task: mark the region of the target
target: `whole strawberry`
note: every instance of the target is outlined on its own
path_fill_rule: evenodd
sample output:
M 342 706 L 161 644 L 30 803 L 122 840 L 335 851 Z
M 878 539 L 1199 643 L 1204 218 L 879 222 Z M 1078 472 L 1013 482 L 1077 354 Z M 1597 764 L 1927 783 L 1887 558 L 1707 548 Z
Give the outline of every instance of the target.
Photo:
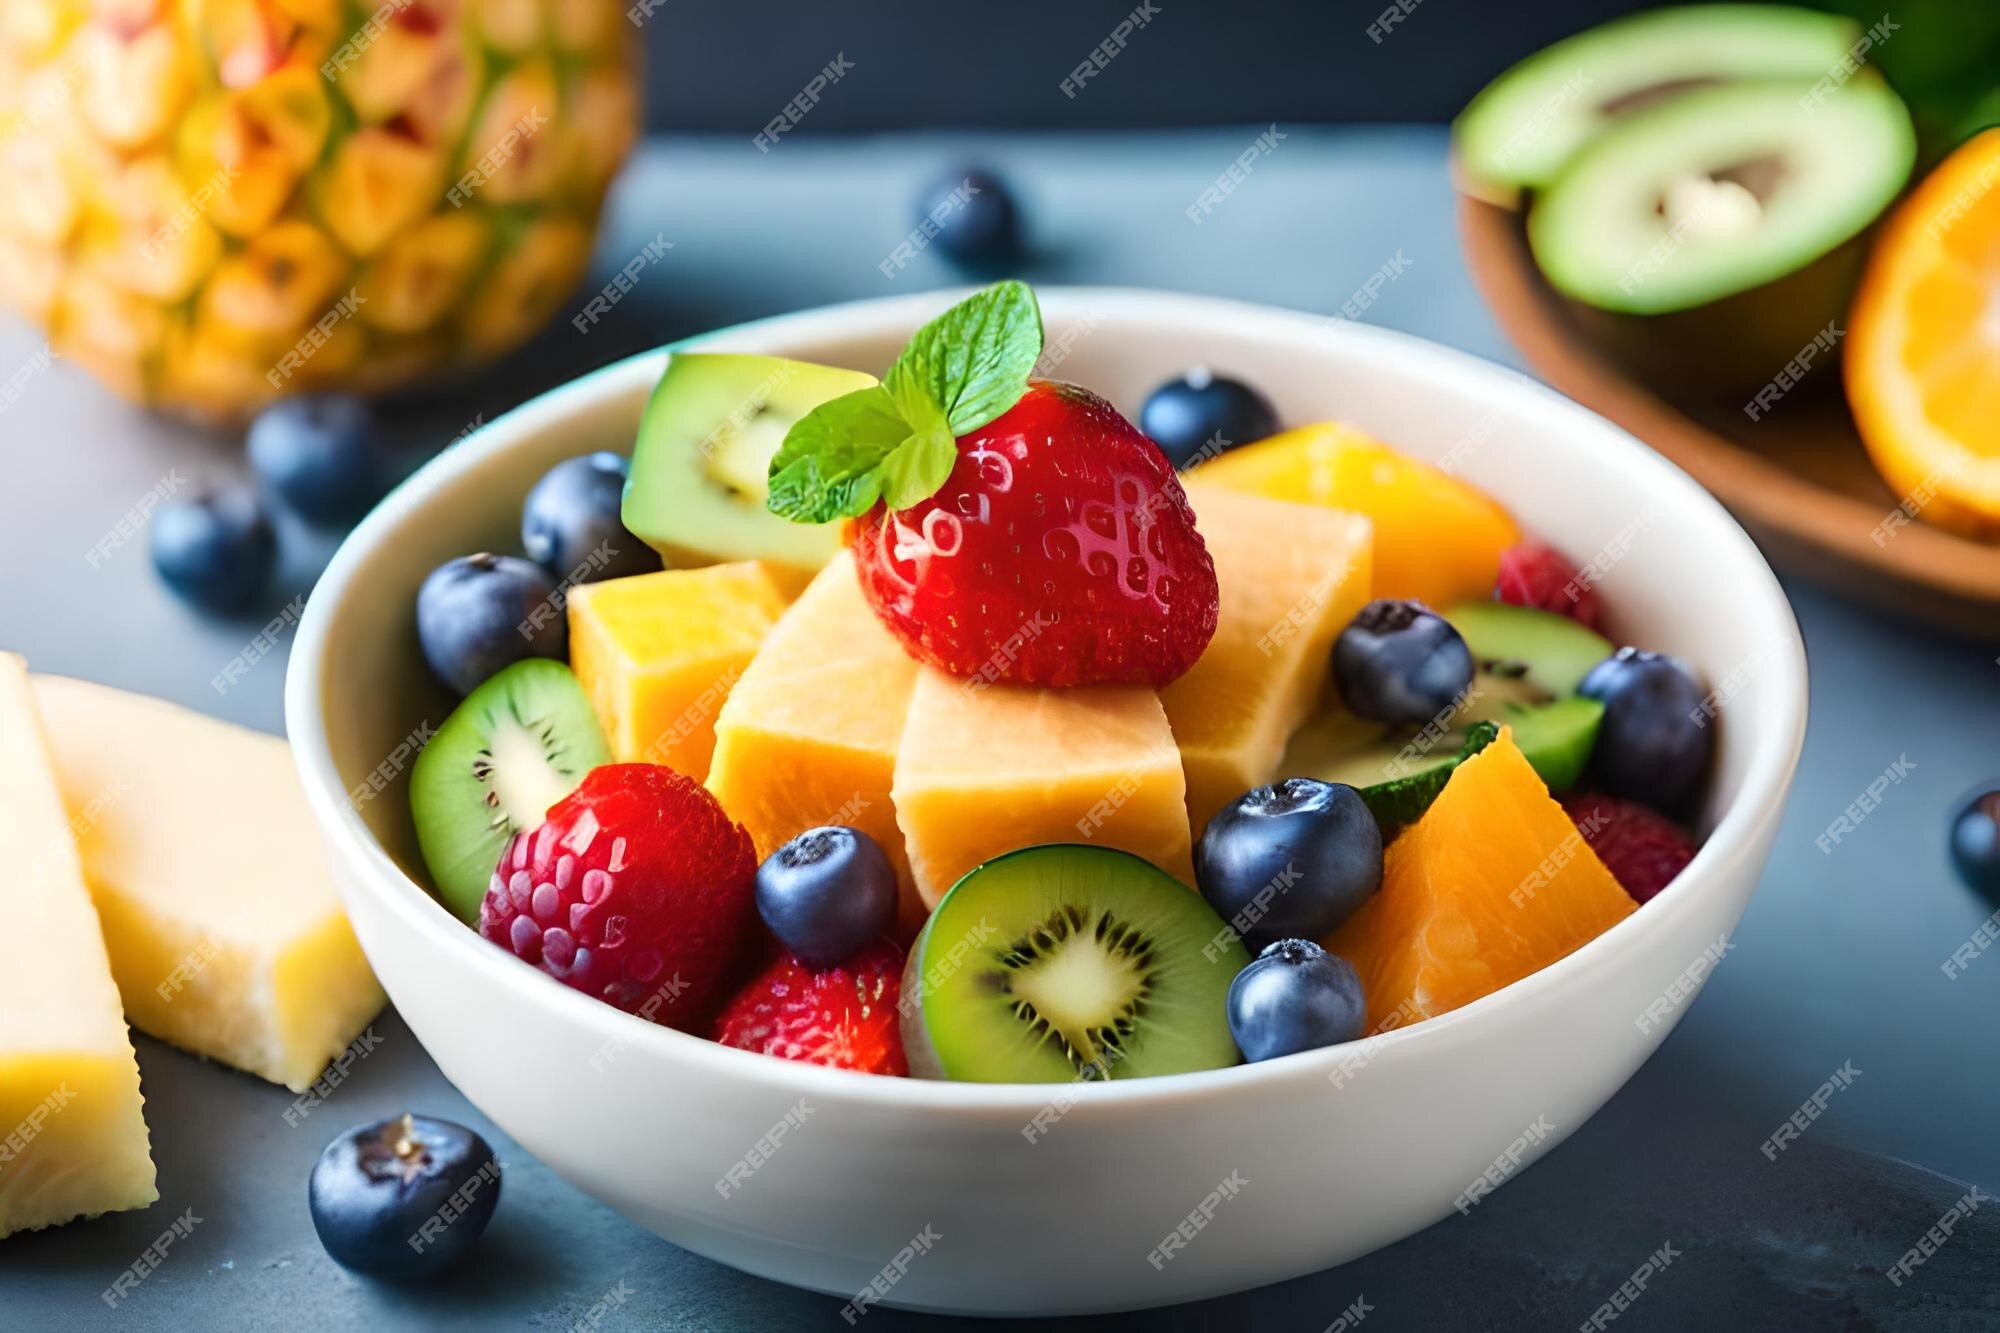
M 684 1030 L 698 1030 L 715 1008 L 730 969 L 752 938 L 756 860 L 751 840 L 702 786 L 668 768 L 643 763 L 595 767 L 570 795 L 550 809 L 544 824 L 516 835 L 504 851 L 479 911 L 480 934 L 563 983 L 648 1020 Z
M 714 1026 L 714 1040 L 722 1044 L 782 1058 L 865 1072 L 900 1076 L 908 1073 L 900 1032 L 898 1002 L 904 958 L 893 945 L 884 942 L 872 945 L 835 967 L 818 967 L 787 955 L 753 979 L 729 1004 Z
M 772 464 L 770 508 L 802 522 L 856 518 L 848 533 L 861 586 L 877 616 L 913 657 L 949 673 L 996 682 L 1057 687 L 1106 683 L 1166 685 L 1195 664 L 1215 630 L 1219 603 L 1215 571 L 1174 470 L 1156 446 L 1102 399 L 1080 387 L 1027 379 L 1041 346 L 1040 314 L 1024 284 L 1003 283 L 977 294 L 918 331 L 880 385 L 827 403 L 796 424 Z
M 1543 543 L 1527 539 L 1502 552 L 1497 579 L 1497 598 L 1501 603 L 1551 612 L 1569 617 L 1592 630 L 1599 630 L 1601 614 L 1597 595 L 1592 586 L 1560 552 Z
M 1672 881 L 1694 856 L 1696 849 L 1688 834 L 1673 821 L 1642 803 L 1595 793 L 1575 793 L 1561 802 L 1585 840 L 1635 902 L 1645 903 Z

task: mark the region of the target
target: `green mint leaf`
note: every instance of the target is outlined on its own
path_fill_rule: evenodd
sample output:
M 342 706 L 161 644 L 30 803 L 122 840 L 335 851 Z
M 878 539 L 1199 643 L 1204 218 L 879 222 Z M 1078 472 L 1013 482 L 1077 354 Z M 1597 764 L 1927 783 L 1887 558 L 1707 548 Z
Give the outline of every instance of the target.
M 1029 286 L 1010 279 L 977 292 L 918 330 L 884 378 L 900 404 L 919 392 L 940 408 L 954 437 L 982 428 L 1011 408 L 1019 400 L 1044 344 L 1039 306 Z
M 767 508 L 775 514 L 801 523 L 822 523 L 866 513 L 880 495 L 879 467 L 911 434 L 886 389 L 874 386 L 825 402 L 794 424 L 771 462 Z
M 794 424 L 770 465 L 769 510 L 794 522 L 821 523 L 865 513 L 879 499 L 893 509 L 905 509 L 930 497 L 944 484 L 957 460 L 956 438 L 989 424 L 1019 401 L 1043 345 L 1041 318 L 1034 294 L 1024 283 L 1009 280 L 980 291 L 917 330 L 880 384 L 825 403 Z

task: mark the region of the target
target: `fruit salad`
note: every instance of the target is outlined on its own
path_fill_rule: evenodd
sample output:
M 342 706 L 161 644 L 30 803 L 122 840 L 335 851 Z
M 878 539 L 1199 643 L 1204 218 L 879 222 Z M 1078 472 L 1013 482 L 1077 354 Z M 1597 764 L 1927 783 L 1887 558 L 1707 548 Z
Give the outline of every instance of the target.
M 880 1075 L 996 1082 L 1062 1082 L 1202 1071 L 1349 1042 L 1461 1007 L 1567 955 L 1662 892 L 1696 853 L 1687 821 L 1703 795 L 1716 726 L 1687 664 L 1605 636 L 1623 622 L 1586 574 L 1472 486 L 1341 422 L 1288 424 L 1253 384 L 1196 368 L 1165 382 L 1134 422 L 1088 387 L 1033 378 L 1043 330 L 1033 292 L 1003 281 L 942 312 L 876 375 L 760 356 L 675 353 L 648 405 L 630 460 L 608 452 L 562 462 L 524 498 L 521 552 L 468 552 L 424 581 L 413 614 L 425 661 L 459 703 L 413 765 L 410 807 L 435 896 L 497 951 L 635 1017 L 764 1055 Z

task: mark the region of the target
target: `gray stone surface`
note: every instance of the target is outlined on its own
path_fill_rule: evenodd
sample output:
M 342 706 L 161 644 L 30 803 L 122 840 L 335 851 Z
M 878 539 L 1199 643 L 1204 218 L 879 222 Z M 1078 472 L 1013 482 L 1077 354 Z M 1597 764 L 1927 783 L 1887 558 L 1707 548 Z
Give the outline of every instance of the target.
M 1999 1224 L 1982 1208 L 1901 1287 L 1884 1273 L 1973 1182 L 2000 1187 L 2000 1071 L 1990 1057 L 2000 960 L 1978 959 L 1953 981 L 1940 966 L 1994 909 L 1954 880 L 1944 857 L 1945 812 L 1973 781 L 2000 775 L 2000 667 L 1988 652 L 1888 621 L 1791 582 L 1813 667 L 1812 730 L 1780 844 L 1726 962 L 1658 1055 L 1571 1141 L 1473 1211 L 1352 1265 L 1228 1300 L 1092 1323 L 1116 1329 L 1323 1329 L 1361 1300 L 1369 1329 L 1578 1327 L 1662 1244 L 1674 1249 L 1616 1328 L 2000 1328 Z M 750 1278 L 667 1246 L 553 1177 L 468 1107 L 391 1013 L 374 1025 L 381 1043 L 296 1126 L 290 1093 L 139 1040 L 163 1200 L 156 1208 L 0 1242 L 0 1329 L 568 1327 L 609 1297 L 602 1329 L 843 1329 L 838 1302 Z M 929 255 L 891 280 L 876 267 L 911 227 L 909 193 L 934 171 L 971 154 L 1014 175 L 1035 235 L 1031 280 L 1150 285 L 1333 311 L 1393 256 L 1406 264 L 1363 317 L 1517 364 L 1476 299 L 1454 246 L 1441 134 L 1430 130 L 1294 131 L 1199 227 L 1182 212 L 1263 127 L 1147 137 L 921 138 L 785 143 L 766 157 L 736 139 L 655 144 L 621 184 L 599 264 L 606 275 L 659 235 L 675 247 L 587 337 L 566 322 L 494 373 L 392 408 L 406 464 L 542 388 L 629 351 L 752 316 L 958 280 Z M 144 417 L 58 362 L 0 414 L 1 642 L 39 667 L 145 691 L 271 730 L 281 727 L 282 650 L 219 692 L 214 677 L 317 573 L 333 539 L 287 528 L 288 562 L 264 614 L 224 623 L 196 617 L 155 585 L 141 534 L 92 565 L 86 555 L 154 487 L 240 473 L 238 441 Z M 305 1174 L 323 1143 L 345 1126 L 410 1108 L 468 1122 L 494 1138 L 507 1169 L 502 1204 L 477 1263 L 447 1283 L 387 1288 L 346 1275 L 319 1250 L 305 1208 Z M 1863 1072 L 1792 1149 L 1767 1162 L 1757 1145 L 1847 1061 Z M 1915 768 L 1830 855 L 1814 841 L 1875 775 L 1901 756 Z M 130 1297 L 108 1307 L 99 1294 L 185 1209 L 202 1219 Z M 27 364 L 38 343 L 14 324 L 0 327 L 0 370 Z M 870 1328 L 943 1327 L 945 1322 L 881 1310 Z

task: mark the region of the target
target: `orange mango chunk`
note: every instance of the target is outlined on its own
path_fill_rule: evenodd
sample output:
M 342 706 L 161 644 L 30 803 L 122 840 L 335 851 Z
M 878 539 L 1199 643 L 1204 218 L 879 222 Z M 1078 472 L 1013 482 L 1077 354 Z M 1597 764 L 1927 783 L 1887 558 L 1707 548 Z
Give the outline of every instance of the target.
M 911 877 L 891 793 L 898 749 L 918 668 L 865 602 L 848 552 L 835 556 L 777 621 L 737 681 L 716 722 L 716 745 L 706 784 L 731 816 L 748 830 L 760 860 L 808 828 L 834 823 L 857 828 L 875 838 L 895 865 L 902 888 L 900 924 L 913 932 L 928 913 Z
M 594 707 L 616 760 L 662 764 L 701 782 L 709 772 L 716 715 L 763 640 L 785 610 L 787 598 L 765 565 L 753 561 L 647 574 L 576 585 L 567 594 L 572 669 Z
M 1380 1031 L 1454 1010 L 1565 957 L 1635 910 L 1635 904 L 1592 850 L 1503 727 L 1498 739 L 1458 766 L 1431 808 L 1387 848 L 1382 889 L 1322 943 L 1354 965 L 1363 985 L 1369 1031 Z
M 1298 428 L 1227 452 L 1199 466 L 1190 475 L 1204 484 L 1363 514 L 1374 522 L 1373 597 L 1415 599 L 1437 609 L 1492 595 L 1502 552 L 1520 540 L 1521 532 L 1503 508 L 1479 490 L 1434 466 L 1402 454 L 1349 425 L 1327 421 Z
M 970 869 L 1005 852 L 1047 843 L 1084 843 L 1135 853 L 1191 885 L 1193 881 L 1185 786 L 1178 749 L 1158 696 L 1146 687 L 1110 686 L 1046 689 L 1003 686 L 957 679 L 926 667 L 919 670 L 894 774 L 894 802 L 917 889 L 931 907 Z
M 1186 488 L 1220 585 L 1220 615 L 1215 635 L 1194 667 L 1159 693 L 1185 768 L 1190 829 L 1196 839 L 1215 812 L 1246 790 L 1274 779 L 1289 737 L 1315 709 L 1326 678 L 1332 641 L 1370 597 L 1372 527 L 1366 517 L 1238 492 L 1190 479 Z

